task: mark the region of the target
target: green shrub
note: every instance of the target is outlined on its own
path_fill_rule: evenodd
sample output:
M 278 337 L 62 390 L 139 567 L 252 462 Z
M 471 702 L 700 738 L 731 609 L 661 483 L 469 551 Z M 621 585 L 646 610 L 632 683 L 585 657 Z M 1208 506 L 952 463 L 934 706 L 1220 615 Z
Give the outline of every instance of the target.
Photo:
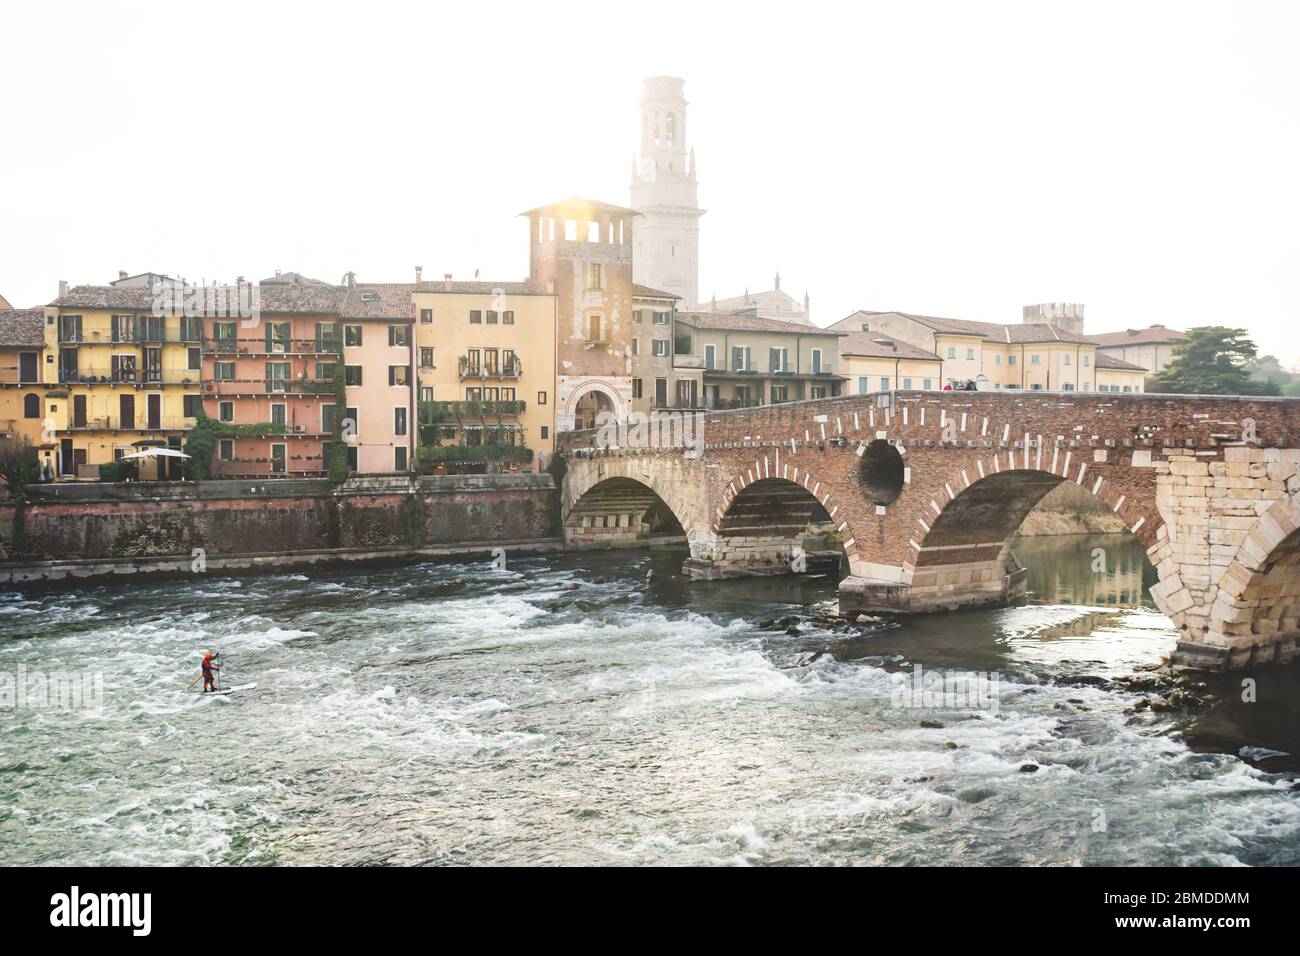
M 114 483 L 124 480 L 131 475 L 130 466 L 126 463 L 114 461 L 113 462 L 103 463 L 98 466 L 99 481 Z

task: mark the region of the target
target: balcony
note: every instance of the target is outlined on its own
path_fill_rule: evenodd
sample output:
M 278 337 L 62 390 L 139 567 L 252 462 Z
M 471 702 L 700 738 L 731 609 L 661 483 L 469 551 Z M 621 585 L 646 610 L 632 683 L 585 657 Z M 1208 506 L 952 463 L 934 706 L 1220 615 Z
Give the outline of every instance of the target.
M 222 396 L 277 394 L 289 396 L 328 396 L 333 397 L 336 391 L 336 385 L 333 379 L 303 378 L 290 379 L 274 378 L 251 378 L 247 379 L 204 379 L 200 391 L 205 397 Z
M 478 362 L 472 362 L 468 356 L 461 356 L 458 360 L 459 379 L 518 379 L 522 371 L 521 364 L 518 358 L 509 359 L 502 362 L 498 365 Z
M 181 431 L 193 428 L 196 420 L 180 416 L 163 416 L 150 420 L 147 415 L 139 415 L 124 420 L 117 416 L 106 416 L 88 417 L 80 419 L 75 418 L 64 430 L 72 432 L 85 431 Z
M 225 440 L 236 439 L 268 438 L 273 439 L 292 437 L 320 439 L 332 438 L 332 432 L 324 430 L 319 409 L 307 410 L 303 416 L 307 421 L 299 421 L 299 415 L 294 413 L 299 409 L 291 406 L 289 410 L 290 420 L 286 422 L 279 422 L 219 420 L 217 424 L 217 438 Z
M 60 329 L 58 335 L 58 343 L 62 345 L 86 345 L 105 344 L 122 345 L 201 344 L 203 340 L 200 332 L 168 329 L 147 331 L 143 330 L 108 332 L 99 329 L 84 331 L 79 334 L 74 330 Z
M 454 422 L 495 420 L 520 417 L 526 409 L 526 402 L 521 400 L 489 401 L 465 401 L 446 401 L 420 402 L 418 409 L 419 424 L 424 425 L 450 424 Z
M 60 384 L 84 384 L 88 385 L 103 384 L 128 384 L 135 385 L 162 384 L 199 385 L 201 374 L 198 370 L 124 369 L 78 369 L 60 368 L 58 379 Z
M 729 370 L 721 367 L 704 367 L 706 377 L 710 376 L 751 378 L 756 377 L 765 377 L 787 379 L 833 378 L 836 376 L 831 365 L 823 363 L 818 369 L 803 371 L 794 369 L 762 370 L 751 368 L 733 369 Z
M 341 348 L 340 340 L 336 337 L 274 339 L 270 341 L 264 337 L 232 338 L 222 337 L 205 340 L 204 347 L 205 352 L 254 356 L 275 355 L 339 355 Z

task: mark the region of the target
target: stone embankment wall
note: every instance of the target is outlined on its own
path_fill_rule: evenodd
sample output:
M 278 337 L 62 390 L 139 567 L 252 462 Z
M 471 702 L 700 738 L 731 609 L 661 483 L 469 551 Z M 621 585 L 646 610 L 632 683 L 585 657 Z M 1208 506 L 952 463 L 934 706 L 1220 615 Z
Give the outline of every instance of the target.
M 553 482 L 547 474 L 354 479 L 337 488 L 324 481 L 298 480 L 104 485 L 96 483 L 31 486 L 25 506 L 7 498 L 0 503 L 0 580 L 19 580 L 55 576 L 39 573 L 41 564 L 68 562 L 103 564 L 106 573 L 119 573 L 137 563 L 155 568 L 162 559 L 190 560 L 199 548 L 206 558 L 316 554 L 329 552 L 402 553 L 473 543 L 542 541 L 554 533 L 556 508 Z

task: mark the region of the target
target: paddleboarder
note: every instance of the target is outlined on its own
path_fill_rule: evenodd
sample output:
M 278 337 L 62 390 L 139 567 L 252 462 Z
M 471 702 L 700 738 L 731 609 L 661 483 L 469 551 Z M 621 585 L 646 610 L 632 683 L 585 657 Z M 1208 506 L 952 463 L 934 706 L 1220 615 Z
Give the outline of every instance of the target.
M 215 672 L 221 670 L 218 662 L 219 652 L 206 651 L 201 662 L 202 676 L 204 683 L 203 692 L 215 691 L 217 689 Z

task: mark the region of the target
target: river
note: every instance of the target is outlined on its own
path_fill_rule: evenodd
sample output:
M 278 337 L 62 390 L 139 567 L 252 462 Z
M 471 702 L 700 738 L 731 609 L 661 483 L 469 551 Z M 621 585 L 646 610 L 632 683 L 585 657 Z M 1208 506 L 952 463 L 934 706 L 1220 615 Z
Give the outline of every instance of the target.
M 0 597 L 0 674 L 102 673 L 102 707 L 8 707 L 0 713 L 0 864 L 1044 864 L 1300 865 L 1300 681 L 1294 668 L 1253 673 L 1255 701 L 1242 701 L 1241 674 L 1206 681 L 1220 701 L 1211 709 L 1171 713 L 1131 712 L 1140 694 L 1094 681 L 1130 674 L 1170 652 L 1177 635 L 1146 594 L 1152 573 L 1135 541 L 1120 537 L 1061 537 L 1018 541 L 1035 597 L 1024 606 L 835 630 L 813 619 L 835 606 L 834 580 L 773 578 L 691 584 L 680 576 L 681 549 L 512 557 L 504 570 L 476 561 L 236 577 L 208 575 L 9 593 Z M 920 673 L 978 674 L 995 693 L 918 708 Z M 226 684 L 257 683 L 256 689 L 222 698 L 182 692 L 204 647 L 220 647 Z M 799 634 L 762 623 L 797 614 Z

